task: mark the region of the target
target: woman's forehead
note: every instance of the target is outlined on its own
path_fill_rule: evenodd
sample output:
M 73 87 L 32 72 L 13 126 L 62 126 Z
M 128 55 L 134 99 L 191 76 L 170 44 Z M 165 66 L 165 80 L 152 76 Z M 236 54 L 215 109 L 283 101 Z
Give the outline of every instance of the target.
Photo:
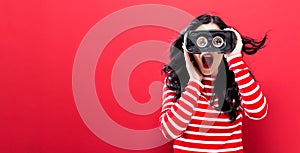
M 214 23 L 209 23 L 207 24 L 203 24 L 201 25 L 197 28 L 194 30 L 220 30 L 219 26 Z

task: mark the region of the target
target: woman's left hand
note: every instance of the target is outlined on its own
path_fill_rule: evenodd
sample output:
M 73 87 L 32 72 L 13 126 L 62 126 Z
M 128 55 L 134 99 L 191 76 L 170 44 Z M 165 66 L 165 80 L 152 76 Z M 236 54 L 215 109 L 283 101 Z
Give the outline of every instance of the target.
M 229 30 L 234 32 L 237 38 L 237 40 L 235 48 L 232 52 L 226 53 L 227 58 L 228 57 L 236 54 L 240 54 L 242 50 L 243 45 L 241 36 L 240 35 L 235 29 L 231 28 L 226 28 L 223 30 Z

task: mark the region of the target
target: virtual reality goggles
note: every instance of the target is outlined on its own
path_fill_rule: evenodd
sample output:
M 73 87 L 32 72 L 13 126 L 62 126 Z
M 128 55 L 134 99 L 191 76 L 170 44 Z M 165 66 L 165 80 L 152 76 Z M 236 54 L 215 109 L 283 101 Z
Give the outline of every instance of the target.
M 189 31 L 185 33 L 184 38 L 185 45 L 188 52 L 194 54 L 200 54 L 203 52 L 210 52 L 225 53 L 233 51 L 236 45 L 236 36 L 234 32 L 229 30 L 201 30 L 197 31 Z

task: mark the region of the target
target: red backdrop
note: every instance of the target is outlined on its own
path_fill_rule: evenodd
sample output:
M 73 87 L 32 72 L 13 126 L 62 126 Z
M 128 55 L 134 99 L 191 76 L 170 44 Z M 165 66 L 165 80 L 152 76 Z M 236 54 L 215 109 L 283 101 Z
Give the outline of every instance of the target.
M 135 5 L 157 4 L 165 8 L 171 8 L 195 16 L 205 13 L 212 13 L 220 16 L 228 24 L 233 26 L 245 35 L 257 38 L 262 38 L 264 34 L 268 32 L 267 46 L 255 55 L 246 57 L 246 61 L 265 92 L 269 103 L 269 112 L 266 119 L 259 121 L 244 120 L 243 135 L 245 153 L 257 152 L 272 153 L 298 153 L 298 139 L 300 135 L 299 114 L 298 90 L 299 84 L 298 64 L 299 30 L 300 24 L 298 17 L 300 6 L 297 1 L 264 1 L 254 0 L 245 2 L 237 0 L 222 1 L 218 0 L 204 1 L 195 0 L 187 1 L 168 1 L 152 0 L 136 1 L 132 0 L 110 1 L 52 1 L 48 0 L 40 1 L 21 1 L 12 0 L 0 2 L 0 65 L 1 69 L 0 100 L 0 152 L 23 153 L 62 153 L 71 152 L 76 153 L 87 152 L 92 153 L 96 152 L 107 153 L 113 152 L 126 153 L 132 152 L 159 153 L 173 152 L 171 143 L 162 144 L 164 140 L 155 137 L 139 138 L 149 143 L 148 148 L 138 144 L 140 149 L 133 150 L 123 145 L 134 143 L 138 136 L 132 135 L 119 135 L 117 129 L 103 119 L 108 117 L 120 127 L 137 134 L 158 127 L 157 121 L 159 110 L 156 105 L 161 102 L 155 102 L 157 109 L 147 114 L 137 114 L 128 110 L 121 105 L 120 96 L 129 96 L 124 91 L 128 91 L 133 101 L 142 105 L 158 97 L 161 91 L 157 90 L 161 84 L 153 81 L 162 81 L 160 70 L 164 63 L 154 58 L 165 58 L 169 55 L 166 44 L 170 44 L 177 36 L 177 31 L 166 27 L 160 27 L 166 17 L 154 8 L 150 14 L 160 19 L 156 25 L 131 26 L 131 28 L 116 33 L 103 50 L 88 47 L 97 47 L 97 40 L 101 44 L 108 34 L 117 28 L 131 23 L 142 24 L 139 17 L 149 15 L 149 11 L 140 11 L 133 18 L 120 11 Z M 139 56 L 133 57 L 139 52 L 132 54 L 125 54 L 127 50 L 141 42 L 145 42 L 149 40 L 158 40 L 150 43 L 155 44 L 164 52 L 155 52 L 155 57 L 142 60 L 138 63 L 134 63 L 133 59 L 139 60 Z M 99 115 L 88 103 L 93 100 L 83 97 L 95 92 L 106 115 Z M 117 11 L 119 22 L 107 22 L 104 26 L 107 30 L 100 34 L 94 29 L 101 27 L 105 19 L 113 18 Z M 175 21 L 180 26 L 189 24 L 183 17 L 170 14 L 168 19 Z M 89 39 L 92 32 L 98 38 L 92 38 L 94 46 L 89 46 L 83 42 Z M 113 65 L 119 57 L 123 57 L 122 69 Z M 92 73 L 93 78 L 88 78 L 88 74 L 77 72 L 77 67 Z M 91 111 L 81 111 L 81 107 L 85 107 L 85 103 L 90 107 Z M 94 117 L 91 121 L 84 117 L 89 115 Z M 104 135 L 111 136 L 111 140 L 104 139 Z M 94 89 L 90 88 L 84 84 L 94 85 Z M 80 65 L 79 56 L 85 64 Z M 91 127 L 96 125 L 100 126 L 94 130 Z M 95 54 L 87 51 L 96 50 Z M 145 56 L 150 53 L 140 53 Z M 165 43 L 160 45 L 157 41 Z M 90 61 L 96 60 L 96 64 Z M 128 59 L 128 71 L 126 65 Z M 100 132 L 107 130 L 104 134 Z M 127 103 L 128 107 L 132 105 Z

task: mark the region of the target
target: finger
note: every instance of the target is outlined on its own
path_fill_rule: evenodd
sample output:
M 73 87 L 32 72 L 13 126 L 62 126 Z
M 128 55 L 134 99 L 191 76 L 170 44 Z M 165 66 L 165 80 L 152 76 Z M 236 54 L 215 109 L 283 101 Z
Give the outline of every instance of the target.
M 231 31 L 231 28 L 225 28 L 222 30 L 226 30 Z
M 185 44 L 183 42 L 182 44 L 182 48 L 186 53 L 187 51 L 187 49 Z
M 232 28 L 232 30 L 235 34 L 237 38 L 237 44 L 235 44 L 239 47 L 242 47 L 243 45 L 241 36 L 236 30 Z
M 188 52 L 184 51 L 184 55 L 185 59 L 187 62 L 191 62 L 190 59 Z
M 238 48 L 240 50 L 241 49 L 243 45 L 241 36 L 238 31 L 233 28 L 225 28 L 226 30 L 233 31 L 235 34 L 237 38 L 236 47 L 234 48 Z
M 237 31 L 233 28 L 228 29 L 234 32 L 236 36 L 238 41 L 242 40 L 241 37 L 241 36 L 238 31 Z
M 186 66 L 190 68 L 194 66 L 193 65 L 190 59 L 189 53 L 185 51 L 184 52 L 184 57 L 186 62 Z

